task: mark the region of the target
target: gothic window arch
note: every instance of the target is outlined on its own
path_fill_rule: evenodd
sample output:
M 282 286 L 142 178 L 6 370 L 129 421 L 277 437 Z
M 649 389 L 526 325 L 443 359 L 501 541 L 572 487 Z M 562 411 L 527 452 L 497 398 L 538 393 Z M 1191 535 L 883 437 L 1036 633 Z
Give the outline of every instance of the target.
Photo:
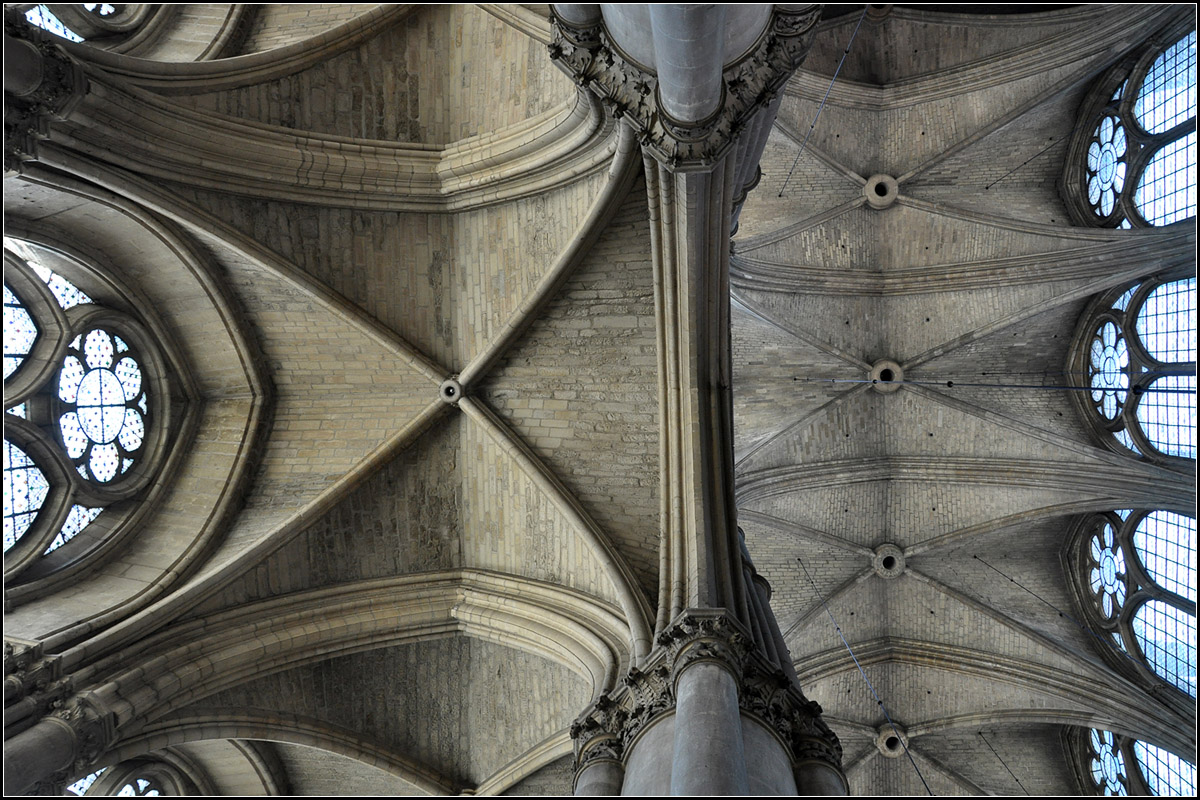
M 1195 363 L 1196 341 L 1196 277 L 1174 273 L 1115 288 L 1096 297 L 1082 316 L 1072 344 L 1067 373 L 1088 387 L 1088 391 L 1072 393 L 1078 410 L 1104 446 L 1127 455 L 1183 469 L 1193 470 L 1196 456 L 1196 392 Z
M 84 264 L 64 253 L 28 241 L 5 238 L 5 579 L 9 586 L 33 581 L 108 550 L 136 515 L 146 490 L 157 478 L 172 440 L 175 393 L 160 346 L 127 304 L 121 303 L 112 281 L 90 280 L 108 296 L 99 301 L 75 284 L 90 274 Z
M 1068 537 L 1065 557 L 1070 587 L 1085 626 L 1097 638 L 1097 651 L 1114 668 L 1178 710 L 1183 718 L 1191 718 L 1196 694 L 1196 518 L 1164 509 L 1122 509 L 1088 514 L 1078 519 Z M 1067 742 L 1082 788 L 1103 795 L 1191 795 L 1195 784 L 1195 765 L 1165 749 L 1113 731 L 1073 729 Z
M 1167 750 L 1139 740 L 1103 729 L 1074 729 L 1068 747 L 1076 752 L 1080 781 L 1085 790 L 1089 789 L 1095 794 L 1109 796 L 1150 795 L 1157 796 L 1192 796 L 1195 792 L 1195 765 Z
M 1062 189 L 1074 222 L 1082 225 L 1123 228 L 1161 226 L 1196 218 L 1196 32 L 1174 32 L 1150 43 L 1144 52 L 1112 68 L 1096 82 L 1082 105 L 1080 120 L 1069 145 Z
M 1196 651 L 1195 628 L 1196 596 L 1195 518 L 1161 509 L 1143 509 L 1091 514 L 1082 518 L 1072 536 L 1071 554 L 1073 576 L 1081 585 L 1077 591 L 1088 626 L 1107 646 L 1099 649 L 1125 673 L 1138 676 L 1147 687 L 1164 685 L 1195 699 L 1196 695 Z

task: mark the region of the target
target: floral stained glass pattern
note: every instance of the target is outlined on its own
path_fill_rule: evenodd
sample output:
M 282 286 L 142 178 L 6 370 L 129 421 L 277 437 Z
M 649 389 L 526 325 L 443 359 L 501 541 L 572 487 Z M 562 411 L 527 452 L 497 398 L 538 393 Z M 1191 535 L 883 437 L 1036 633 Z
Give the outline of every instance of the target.
M 1090 382 L 1092 399 L 1105 418 L 1114 420 L 1123 405 L 1129 384 L 1129 380 L 1125 370 L 1129 363 L 1127 348 L 1123 337 L 1112 322 L 1106 322 L 1095 335 L 1092 342 L 1090 366 L 1091 378 Z
M 1101 531 L 1092 538 L 1090 549 L 1093 565 L 1089 578 L 1093 593 L 1098 597 L 1102 611 L 1106 619 L 1114 619 L 1124 604 L 1126 591 L 1125 578 L 1125 565 L 1122 551 L 1116 541 L 1111 524 L 1105 523 Z
M 59 375 L 58 398 L 73 408 L 60 417 L 59 428 L 67 453 L 76 463 L 81 475 L 101 483 L 107 483 L 133 466 L 146 434 L 146 401 L 140 365 L 131 354 L 117 352 L 119 338 L 98 327 L 73 342 Z
M 1127 136 L 1118 118 L 1107 115 L 1096 128 L 1087 156 L 1087 177 L 1088 199 L 1098 216 L 1108 217 L 1115 208 L 1116 199 L 1124 188 L 1127 166 L 1125 158 L 1127 150 Z
M 1128 780 L 1123 756 L 1118 748 L 1111 732 L 1091 729 L 1092 756 L 1090 766 L 1090 771 L 1096 786 L 1102 790 L 1105 796 L 1128 796 Z

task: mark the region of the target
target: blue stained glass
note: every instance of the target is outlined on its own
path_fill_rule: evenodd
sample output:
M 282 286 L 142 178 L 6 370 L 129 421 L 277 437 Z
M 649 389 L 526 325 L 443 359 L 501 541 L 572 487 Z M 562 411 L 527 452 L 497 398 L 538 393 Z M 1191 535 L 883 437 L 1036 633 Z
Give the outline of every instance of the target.
M 50 553 L 72 539 L 92 522 L 105 509 L 101 508 L 88 508 L 76 503 L 69 513 L 67 519 L 58 533 L 45 552 Z
M 1196 344 L 1196 278 L 1168 282 L 1158 287 L 1149 295 L 1139 311 L 1136 324 L 1138 335 L 1150 356 L 1161 362 L 1170 363 L 1190 362 L 1195 360 Z
M 1196 216 L 1196 132 L 1192 131 L 1187 136 L 1169 143 L 1157 151 L 1141 175 L 1134 193 L 1135 204 L 1142 216 L 1153 226 L 1166 225 Z
M 1148 574 L 1163 588 L 1193 602 L 1196 598 L 1196 519 L 1165 511 L 1155 511 L 1140 522 L 1134 534 L 1133 543 Z
M 3 462 L 4 482 L 4 552 L 8 551 L 29 529 L 46 499 L 50 487 L 43 473 L 22 449 L 5 438 Z
M 44 5 L 38 5 L 25 12 L 25 17 L 31 24 L 74 42 L 80 42 L 85 41 L 82 37 L 70 30 Z
M 1140 125 L 1151 134 L 1165 133 L 1195 115 L 1196 93 L 1196 32 L 1192 31 L 1160 55 L 1152 65 L 1145 78 L 1134 106 L 1134 113 Z
M 1134 744 L 1134 752 L 1143 775 L 1152 794 L 1156 796 L 1194 796 L 1196 787 L 1195 776 L 1195 765 L 1164 749 L 1139 741 Z
M 1113 433 L 1114 437 L 1122 444 L 1140 456 L 1141 452 L 1134 442 L 1127 429 L 1122 429 Z
M 1090 735 L 1093 755 L 1090 761 L 1090 773 L 1096 785 L 1107 796 L 1127 796 L 1127 778 L 1124 760 L 1111 732 L 1092 729 Z
M 1137 418 L 1146 437 L 1157 450 L 1165 455 L 1194 459 L 1196 455 L 1195 448 L 1196 418 L 1195 375 L 1161 377 L 1150 384 L 1137 406 Z M 1154 391 L 1159 388 L 1166 391 Z
M 66 791 L 79 796 L 82 796 L 105 770 L 103 768 L 82 778 L 66 787 Z
M 1149 667 L 1167 682 L 1192 696 L 1196 697 L 1195 674 L 1196 646 L 1194 616 L 1161 601 L 1151 599 L 1138 608 L 1132 620 L 1133 631 Z
M 1114 308 L 1121 310 L 1126 310 L 1130 301 L 1140 284 L 1136 284 L 1127 291 L 1113 304 Z
M 6 284 L 4 288 L 4 303 L 3 322 L 4 380 L 16 372 L 32 349 L 39 332 L 36 324 L 24 305 Z

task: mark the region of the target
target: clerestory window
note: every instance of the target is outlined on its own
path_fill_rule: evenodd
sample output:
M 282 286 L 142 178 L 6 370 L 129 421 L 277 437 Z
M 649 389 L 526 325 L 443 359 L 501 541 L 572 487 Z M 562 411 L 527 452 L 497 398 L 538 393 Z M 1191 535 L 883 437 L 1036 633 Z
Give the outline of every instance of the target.
M 1193 796 L 1195 792 L 1195 765 L 1165 749 L 1104 730 L 1090 729 L 1084 746 L 1087 777 L 1096 793 L 1107 796 L 1151 795 L 1158 796 Z
M 133 513 L 138 496 L 152 481 L 163 461 L 170 427 L 171 390 L 163 358 L 152 336 L 130 312 L 95 300 L 70 278 L 45 265 L 47 259 L 60 268 L 72 265 L 72 258 L 27 241 L 5 238 L 5 324 L 4 575 L 9 583 L 40 577 L 89 555 Z
M 1194 30 L 1164 47 L 1150 48 L 1139 60 L 1115 67 L 1099 80 L 1084 103 L 1081 121 L 1071 141 L 1062 187 L 1073 217 L 1079 224 L 1121 228 L 1165 226 L 1196 217 L 1196 34 Z
M 1194 277 L 1172 279 L 1152 279 L 1105 293 L 1095 300 L 1080 322 L 1068 371 L 1078 380 L 1086 381 L 1089 392 L 1078 399 L 1082 413 L 1102 442 L 1114 450 L 1152 461 L 1185 465 L 1196 458 L 1196 389 L 1195 366 L 1196 340 L 1196 281 Z

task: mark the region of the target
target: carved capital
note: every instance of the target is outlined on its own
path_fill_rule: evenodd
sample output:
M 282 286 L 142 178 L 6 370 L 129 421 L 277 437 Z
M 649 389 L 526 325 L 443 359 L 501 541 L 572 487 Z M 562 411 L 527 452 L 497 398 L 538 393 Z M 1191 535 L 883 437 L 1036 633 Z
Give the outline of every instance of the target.
M 18 53 L 28 84 L 18 93 L 5 91 L 5 174 L 19 172 L 22 163 L 36 158 L 36 142 L 47 137 L 50 121 L 66 119 L 86 93 L 87 81 L 81 65 L 73 59 L 58 45 L 22 19 L 14 19 L 13 14 L 5 14 L 6 46 Z
M 672 668 L 672 683 L 686 667 L 699 661 L 718 662 L 740 680 L 747 659 L 752 648 L 752 639 L 722 611 L 708 612 L 693 610 L 680 617 L 675 623 L 660 634 L 657 641 L 667 652 Z
M 116 739 L 115 715 L 111 712 L 102 712 L 85 698 L 77 695 L 55 703 L 51 715 L 67 724 L 76 736 L 76 747 L 75 772 L 85 772 L 96 760 Z
M 614 117 L 627 119 L 638 133 L 643 147 L 657 160 L 672 170 L 707 169 L 723 157 L 758 110 L 768 104 L 807 55 L 812 43 L 821 7 L 815 5 L 792 11 L 775 8 L 770 22 L 752 52 L 724 70 L 721 89 L 724 96 L 717 112 L 705 120 L 689 123 L 674 120 L 664 111 L 658 97 L 658 77 L 629 62 L 610 39 L 602 21 L 587 28 L 572 27 L 552 12 L 551 59 L 577 83 L 599 97 Z
M 42 657 L 41 644 L 6 641 L 4 651 L 5 680 L 16 688 L 16 693 L 9 702 L 28 696 L 36 697 L 43 714 L 49 708 L 51 703 L 66 696 L 70 690 L 69 681 L 62 679 L 60 656 Z

